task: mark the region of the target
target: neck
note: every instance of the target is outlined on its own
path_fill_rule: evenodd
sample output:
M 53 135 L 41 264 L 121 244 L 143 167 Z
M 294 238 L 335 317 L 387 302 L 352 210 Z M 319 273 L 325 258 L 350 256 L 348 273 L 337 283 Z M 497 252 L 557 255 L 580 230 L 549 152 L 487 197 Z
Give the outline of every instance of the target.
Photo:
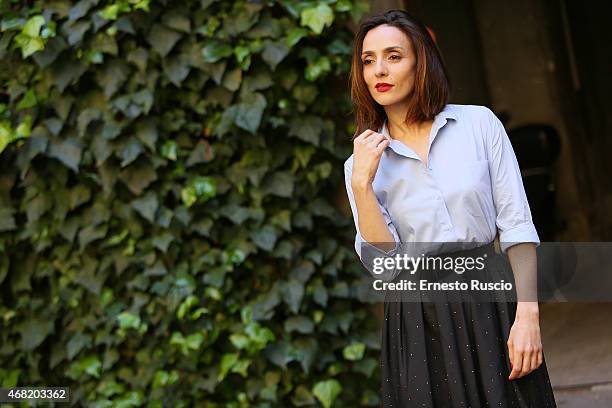
M 387 128 L 393 139 L 419 139 L 428 137 L 433 121 L 414 122 L 408 123 L 404 122 L 404 117 L 398 118 L 387 117 Z

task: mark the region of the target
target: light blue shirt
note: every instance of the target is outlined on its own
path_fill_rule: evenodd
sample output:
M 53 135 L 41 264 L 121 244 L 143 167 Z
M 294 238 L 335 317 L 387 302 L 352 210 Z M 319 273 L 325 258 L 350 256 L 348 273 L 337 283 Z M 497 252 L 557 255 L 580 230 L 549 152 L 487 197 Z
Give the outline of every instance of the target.
M 494 240 L 498 229 L 501 250 L 505 253 L 511 245 L 524 242 L 540 243 L 531 215 L 516 157 L 503 125 L 490 109 L 484 106 L 449 104 L 435 118 L 429 135 L 428 156 L 428 167 L 413 150 L 399 140 L 392 139 L 388 131 L 386 120 L 379 132 L 391 142 L 383 153 L 372 185 L 382 213 L 396 244 L 393 250 L 385 252 L 363 239 L 359 230 L 358 215 L 351 186 L 353 154 L 344 163 L 346 188 L 356 228 L 355 249 L 363 263 L 362 248 L 372 252 L 368 255 L 391 256 L 398 250 L 398 243 L 415 243 L 418 253 L 435 253 L 444 250 L 466 249 L 486 244 Z M 370 264 L 363 264 L 370 270 Z

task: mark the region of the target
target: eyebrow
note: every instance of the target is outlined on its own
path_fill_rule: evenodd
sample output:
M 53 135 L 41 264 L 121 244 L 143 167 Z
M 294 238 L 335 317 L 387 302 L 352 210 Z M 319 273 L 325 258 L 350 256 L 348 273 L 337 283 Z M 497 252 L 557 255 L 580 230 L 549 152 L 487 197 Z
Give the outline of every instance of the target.
M 403 47 L 399 46 L 389 46 L 391 47 L 387 47 L 382 51 L 387 52 L 388 52 L 395 49 L 402 49 L 403 51 Z M 362 54 L 362 56 L 371 54 L 375 54 L 375 52 L 373 51 L 364 51 Z

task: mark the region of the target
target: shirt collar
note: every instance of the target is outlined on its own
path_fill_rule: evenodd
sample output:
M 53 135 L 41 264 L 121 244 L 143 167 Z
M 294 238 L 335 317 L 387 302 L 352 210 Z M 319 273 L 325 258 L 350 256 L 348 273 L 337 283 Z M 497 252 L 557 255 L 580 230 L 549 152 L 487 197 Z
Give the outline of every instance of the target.
M 451 106 L 446 104 L 442 111 L 437 114 L 434 118 L 434 126 L 442 120 L 451 118 L 449 119 L 457 120 L 457 116 L 455 111 L 453 110 Z M 387 123 L 387 119 L 385 119 L 382 126 L 377 133 L 381 133 L 384 136 L 391 141 L 392 139 L 388 130 Z
M 434 118 L 432 133 L 432 138 L 430 141 L 430 146 L 438 132 L 446 123 L 448 119 L 457 120 L 457 115 L 453 108 L 448 103 Z M 377 132 L 380 133 L 391 142 L 388 147 L 398 153 L 417 159 L 419 158 L 413 151 L 402 143 L 393 139 L 390 135 L 387 125 L 387 119 L 385 119 L 382 126 Z

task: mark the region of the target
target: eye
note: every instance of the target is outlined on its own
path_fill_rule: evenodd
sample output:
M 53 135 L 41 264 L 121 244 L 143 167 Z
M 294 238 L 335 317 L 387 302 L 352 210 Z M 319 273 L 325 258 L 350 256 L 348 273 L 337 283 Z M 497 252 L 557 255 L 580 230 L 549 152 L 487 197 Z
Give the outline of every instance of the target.
M 399 60 L 401 59 L 401 56 L 396 54 L 389 56 L 390 59 Z M 369 65 L 370 62 L 372 62 L 372 60 L 368 59 L 362 61 L 364 65 Z

